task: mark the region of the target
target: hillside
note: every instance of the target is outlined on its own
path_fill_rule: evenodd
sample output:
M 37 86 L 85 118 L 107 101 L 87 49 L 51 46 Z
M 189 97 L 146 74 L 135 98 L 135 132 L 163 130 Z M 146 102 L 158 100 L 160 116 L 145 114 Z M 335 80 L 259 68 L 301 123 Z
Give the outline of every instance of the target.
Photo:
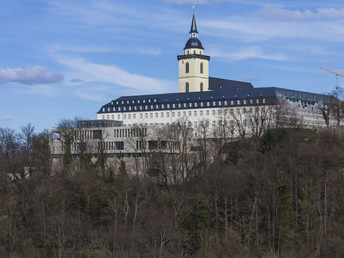
M 268 256 L 307 257 L 344 257 L 344 136 L 339 128 L 316 131 L 303 129 L 280 129 L 269 131 L 259 140 L 246 140 L 228 143 L 222 147 L 212 164 L 206 169 L 195 169 L 193 175 L 183 182 L 175 185 L 165 184 L 150 177 L 128 176 L 124 161 L 117 170 L 92 164 L 86 159 L 80 161 L 78 166 L 68 166 L 51 176 L 49 158 L 49 135 L 45 132 L 17 142 L 15 136 L 11 142 L 1 137 L 0 170 L 0 257 L 178 257 L 182 256 L 199 257 L 264 257 Z M 13 179 L 7 176 L 10 171 Z M 30 176 L 24 177 L 26 171 Z

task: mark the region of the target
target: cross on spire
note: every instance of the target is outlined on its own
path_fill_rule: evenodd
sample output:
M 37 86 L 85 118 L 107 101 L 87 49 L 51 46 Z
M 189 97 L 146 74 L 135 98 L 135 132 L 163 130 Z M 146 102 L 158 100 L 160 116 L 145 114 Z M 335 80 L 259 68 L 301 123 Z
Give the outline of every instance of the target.
M 191 27 L 189 34 L 190 34 L 190 37 L 195 38 L 197 38 L 198 33 L 196 24 L 195 13 L 195 6 L 193 6 L 193 15 Z

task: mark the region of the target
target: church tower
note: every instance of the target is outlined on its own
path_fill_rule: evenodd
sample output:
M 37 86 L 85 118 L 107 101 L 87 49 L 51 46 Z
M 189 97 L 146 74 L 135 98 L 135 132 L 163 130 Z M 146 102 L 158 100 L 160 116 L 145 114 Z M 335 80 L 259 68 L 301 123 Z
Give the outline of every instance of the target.
M 177 58 L 179 62 L 179 92 L 193 92 L 208 91 L 209 83 L 209 64 L 210 56 L 203 55 L 204 49 L 201 42 L 198 38 L 198 33 L 196 23 L 195 14 L 193 14 L 190 32 L 189 31 L 190 37 L 186 44 L 184 48 L 184 55 L 178 55 Z

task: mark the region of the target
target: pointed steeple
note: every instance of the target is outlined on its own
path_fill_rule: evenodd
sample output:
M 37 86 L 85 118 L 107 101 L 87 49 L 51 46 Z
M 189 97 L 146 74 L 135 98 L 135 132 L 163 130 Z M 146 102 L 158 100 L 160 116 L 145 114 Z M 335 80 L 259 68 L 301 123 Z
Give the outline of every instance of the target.
M 196 38 L 198 33 L 196 23 L 195 14 L 193 14 L 192 22 L 190 31 L 189 33 L 192 38 L 194 33 L 195 34 L 196 34 L 195 36 Z

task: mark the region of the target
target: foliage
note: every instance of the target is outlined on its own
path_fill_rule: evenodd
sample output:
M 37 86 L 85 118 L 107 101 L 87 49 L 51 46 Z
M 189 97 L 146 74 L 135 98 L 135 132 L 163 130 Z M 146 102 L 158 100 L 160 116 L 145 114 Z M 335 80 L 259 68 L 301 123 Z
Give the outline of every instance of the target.
M 245 257 L 265 256 L 300 257 L 342 257 L 344 253 L 344 219 L 344 190 L 340 183 L 344 181 L 344 136 L 337 127 L 336 131 L 324 130 L 284 129 L 268 130 L 258 141 L 247 139 L 236 142 L 226 142 L 218 152 L 221 156 L 208 166 L 184 180 L 179 180 L 177 184 L 161 184 L 153 180 L 153 176 L 130 175 L 124 159 L 118 160 L 119 165 L 115 167 L 93 164 L 87 154 L 80 158 L 80 166 L 67 166 L 52 174 L 49 153 L 49 133 L 35 134 L 30 126 L 25 128 L 25 134 L 20 135 L 9 129 L 0 129 L 0 257 L 32 256 L 37 257 Z M 30 171 L 28 176 L 21 172 Z

